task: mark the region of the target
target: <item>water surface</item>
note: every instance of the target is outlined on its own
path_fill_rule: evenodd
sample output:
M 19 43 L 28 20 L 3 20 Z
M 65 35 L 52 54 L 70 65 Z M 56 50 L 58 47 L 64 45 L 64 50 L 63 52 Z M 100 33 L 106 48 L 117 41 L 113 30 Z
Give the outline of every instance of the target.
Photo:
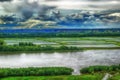
M 45 53 L 36 53 L 28 54 L 24 53 L 11 55 L 0 55 L 0 67 L 5 67 L 3 68 L 12 67 L 10 68 L 17 67 L 43 67 L 60 66 L 73 68 L 75 70 L 74 73 L 75 74 L 79 74 L 79 69 L 85 67 L 95 65 L 107 65 L 120 64 L 120 50 L 89 50 L 81 52 L 64 53 L 55 53 L 51 54 Z

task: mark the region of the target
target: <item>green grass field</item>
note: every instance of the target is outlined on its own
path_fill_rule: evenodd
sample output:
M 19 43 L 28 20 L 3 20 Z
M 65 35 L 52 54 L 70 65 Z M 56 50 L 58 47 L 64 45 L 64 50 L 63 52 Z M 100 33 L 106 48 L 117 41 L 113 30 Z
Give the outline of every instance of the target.
M 120 73 L 115 73 L 117 74 L 112 75 L 112 77 L 107 80 L 120 80 Z
M 87 74 L 86 75 L 82 75 L 72 76 L 47 76 L 49 77 L 45 76 L 41 77 L 40 76 L 34 77 L 11 77 L 0 79 L 3 80 L 101 80 L 103 77 L 103 75 L 97 74 L 93 75 Z

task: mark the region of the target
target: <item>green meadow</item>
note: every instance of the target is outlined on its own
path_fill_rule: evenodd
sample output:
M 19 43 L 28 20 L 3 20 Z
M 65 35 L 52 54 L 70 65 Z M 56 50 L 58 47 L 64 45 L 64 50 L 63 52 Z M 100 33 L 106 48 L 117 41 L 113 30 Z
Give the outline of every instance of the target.
M 36 45 L 47 46 L 45 45 L 49 46 L 58 47 L 62 45 L 70 47 L 70 46 L 79 47 L 89 47 L 87 48 L 92 47 L 120 47 L 120 37 L 80 37 L 74 38 L 75 37 L 71 38 L 21 38 L 23 39 L 19 38 L 2 38 L 0 39 L 4 40 L 7 45 L 12 45 L 19 44 L 19 42 L 30 42 Z
M 26 77 L 14 77 L 4 78 L 0 80 L 101 80 L 102 79 L 102 75 L 96 74 L 92 75 L 88 74 L 87 75 L 83 75 L 69 76 L 51 76 L 45 77 L 47 76 L 39 77 L 41 76 L 34 77 L 36 76 Z

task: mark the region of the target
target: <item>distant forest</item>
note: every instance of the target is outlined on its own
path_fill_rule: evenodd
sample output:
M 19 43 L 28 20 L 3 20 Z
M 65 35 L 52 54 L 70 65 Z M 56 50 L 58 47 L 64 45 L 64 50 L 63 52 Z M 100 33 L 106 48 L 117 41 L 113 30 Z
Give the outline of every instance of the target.
M 35 29 L 14 29 L 0 30 L 0 38 L 4 38 L 9 37 L 7 38 L 14 37 L 22 37 L 20 38 L 25 37 L 90 37 L 94 36 L 98 37 L 111 36 L 120 36 L 120 29 L 115 28 L 113 29 L 39 29 L 41 30 Z

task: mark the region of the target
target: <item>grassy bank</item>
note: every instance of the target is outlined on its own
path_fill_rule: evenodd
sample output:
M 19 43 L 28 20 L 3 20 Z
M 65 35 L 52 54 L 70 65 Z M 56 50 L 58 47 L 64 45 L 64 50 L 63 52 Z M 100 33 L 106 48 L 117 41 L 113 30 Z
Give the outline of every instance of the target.
M 57 47 L 47 46 L 0 46 L 0 54 L 13 54 L 17 53 L 17 54 L 22 52 L 23 54 L 23 52 L 26 53 L 43 53 L 41 52 L 49 53 L 60 52 L 58 53 L 71 52 L 75 52 L 87 50 L 107 50 L 116 49 L 120 49 L 120 47 L 74 47 L 70 46 L 72 47 L 64 46 Z
M 71 76 L 51 76 L 45 77 L 47 76 L 39 77 L 33 77 L 35 76 L 31 77 L 33 76 L 29 77 L 14 77 L 4 78 L 0 80 L 101 80 L 103 76 L 104 75 L 98 74 L 85 74 L 87 75 L 83 75 Z
M 84 68 L 79 71 L 83 74 L 79 75 L 71 75 L 73 71 L 73 69 L 64 67 L 52 67 L 36 68 L 12 68 L 14 69 L 8 68 L 4 68 L 2 69 L 1 67 L 0 71 L 0 75 L 1 79 L 0 80 L 101 80 L 105 77 L 106 73 L 108 73 L 113 76 L 107 78 L 110 78 L 107 80 L 119 80 L 120 78 L 120 65 L 113 65 L 111 66 L 92 66 L 85 68 Z
M 109 80 L 120 80 L 120 71 L 119 73 L 117 72 L 116 74 L 112 75 L 113 76 L 108 79 Z
M 0 71 L 0 78 L 6 77 L 10 77 L 15 76 L 13 77 L 20 76 L 50 76 L 65 75 L 71 75 L 73 71 L 73 69 L 64 67 L 48 67 L 38 68 L 34 68 L 30 67 L 32 68 L 1 68 Z
M 75 47 L 71 47 L 63 46 L 58 47 L 46 46 L 32 45 L 34 46 L 11 46 L 7 45 L 5 46 L 0 46 L 0 51 L 1 53 L 6 52 L 6 53 L 9 52 L 66 52 L 79 51 L 83 51 L 83 49 Z
M 108 66 L 101 66 L 97 65 L 99 66 L 92 66 L 84 68 L 83 68 L 79 71 L 84 74 L 88 73 L 86 74 L 90 73 L 88 74 L 100 72 L 109 73 L 113 73 L 119 71 L 120 71 L 120 65 L 116 65 Z

